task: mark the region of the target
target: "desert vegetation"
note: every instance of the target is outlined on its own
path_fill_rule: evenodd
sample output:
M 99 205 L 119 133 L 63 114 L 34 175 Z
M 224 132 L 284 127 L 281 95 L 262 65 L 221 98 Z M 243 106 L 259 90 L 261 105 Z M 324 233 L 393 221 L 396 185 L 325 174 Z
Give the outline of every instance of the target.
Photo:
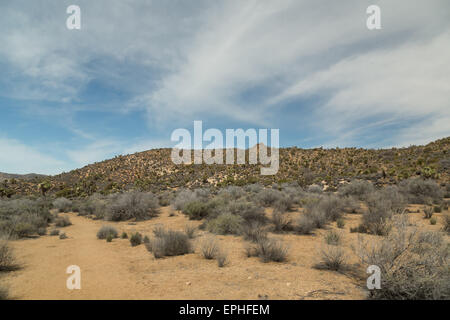
M 280 174 L 276 177 L 253 179 L 253 166 L 231 168 L 197 167 L 187 165 L 182 169 L 172 166 L 170 174 L 162 172 L 158 161 L 148 162 L 145 173 L 154 168 L 156 173 L 150 177 L 146 174 L 139 175 L 147 153 L 123 157 L 90 166 L 71 173 L 50 178 L 42 184 L 40 195 L 30 193 L 20 198 L 18 189 L 12 194 L 5 194 L 0 200 L 0 237 L 10 242 L 26 238 L 49 238 L 64 244 L 78 239 L 71 232 L 80 218 L 96 225 L 89 236 L 100 245 L 105 243 L 94 238 L 114 243 L 106 245 L 108 250 L 115 250 L 123 244 L 136 256 L 145 252 L 145 259 L 161 265 L 171 260 L 186 266 L 176 259 L 196 257 L 195 263 L 213 264 L 215 268 L 227 266 L 224 271 L 250 263 L 256 263 L 262 267 L 280 266 L 309 268 L 323 274 L 364 274 L 368 265 L 379 265 L 383 275 L 381 290 L 367 291 L 367 297 L 374 299 L 449 299 L 449 255 L 450 217 L 447 197 L 450 193 L 447 169 L 440 166 L 440 159 L 445 157 L 440 148 L 448 148 L 448 139 L 423 147 L 414 147 L 392 150 L 323 149 L 305 150 L 298 149 L 282 150 Z M 0 246 L 0 273 L 15 263 L 8 250 Z M 300 261 L 299 255 L 307 255 L 314 250 L 317 261 L 308 264 Z M 136 168 L 134 181 L 121 176 Z M 294 248 L 303 242 L 316 244 L 298 251 Z M 301 169 L 296 160 L 299 154 L 303 156 Z M 34 182 L 16 182 L 15 186 L 28 185 Z M 163 158 L 165 150 L 152 152 Z M 162 214 L 165 222 L 167 227 L 159 223 Z M 70 241 L 59 241 L 57 235 L 61 239 L 69 237 Z M 363 288 L 365 282 L 355 276 Z

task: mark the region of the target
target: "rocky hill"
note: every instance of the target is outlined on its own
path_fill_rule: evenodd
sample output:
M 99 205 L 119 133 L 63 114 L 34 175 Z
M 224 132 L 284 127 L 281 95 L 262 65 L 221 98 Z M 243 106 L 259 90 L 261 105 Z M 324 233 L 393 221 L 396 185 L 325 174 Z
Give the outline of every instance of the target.
M 377 184 L 391 184 L 412 176 L 419 176 L 435 179 L 442 183 L 450 183 L 450 169 L 450 136 L 422 146 L 412 146 L 405 148 L 377 149 L 345 148 L 326 149 L 322 148 L 302 149 L 295 147 L 280 149 L 280 167 L 278 173 L 272 176 L 264 176 L 260 174 L 260 165 L 210 165 L 202 164 L 176 165 L 170 160 L 171 149 L 156 149 L 129 155 L 120 156 L 65 173 L 54 176 L 11 177 L 3 176 L 0 185 L 0 196 L 6 196 L 44 193 L 68 197 L 86 196 L 95 192 L 110 193 L 130 189 L 150 190 L 155 192 L 182 187 L 201 187 L 208 186 L 241 185 L 259 182 L 266 185 L 274 183 L 297 182 L 301 185 L 319 183 L 333 189 L 343 181 L 358 178 L 370 180 Z

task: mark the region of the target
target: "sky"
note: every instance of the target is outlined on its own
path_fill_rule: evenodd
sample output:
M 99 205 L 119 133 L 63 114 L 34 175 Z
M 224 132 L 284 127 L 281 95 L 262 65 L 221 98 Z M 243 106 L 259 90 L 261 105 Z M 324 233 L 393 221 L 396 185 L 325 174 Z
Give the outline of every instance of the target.
M 424 144 L 450 135 L 450 2 L 446 0 L 345 0 L 339 1 L 327 0 L 221 0 L 217 1 L 145 0 L 16 0 L 0 1 L 0 172 L 58 174 L 118 155 L 176 145 L 170 139 L 172 132 L 179 127 L 193 131 L 193 120 L 202 120 L 204 128 L 232 129 L 265 128 L 280 129 L 280 146 L 385 148 Z M 81 8 L 81 30 L 70 30 L 66 28 L 67 7 L 74 4 Z M 366 25 L 368 5 L 377 4 L 381 10 L 381 30 L 369 30 Z

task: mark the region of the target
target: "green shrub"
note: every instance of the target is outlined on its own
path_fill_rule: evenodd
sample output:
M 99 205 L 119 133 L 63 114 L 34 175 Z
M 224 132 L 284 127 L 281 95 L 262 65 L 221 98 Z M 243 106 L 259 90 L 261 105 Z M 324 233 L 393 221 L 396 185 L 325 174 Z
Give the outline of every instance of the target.
M 429 206 L 427 207 L 425 207 L 424 210 L 425 219 L 430 219 L 433 215 L 433 207 Z
M 337 222 L 337 227 L 341 229 L 343 229 L 345 225 L 345 220 L 343 218 L 339 218 L 335 221 Z
M 67 239 L 68 238 L 66 234 L 67 233 L 62 233 L 59 235 L 59 239 Z
M 111 226 L 105 226 L 102 226 L 97 233 L 97 238 L 100 239 L 105 239 L 109 236 L 107 235 L 112 235 L 113 238 L 117 238 L 118 237 L 118 233 L 117 229 Z
M 432 225 L 436 225 L 437 221 L 436 217 L 432 217 L 431 219 L 430 217 L 430 224 Z
M 121 239 L 128 239 L 128 234 L 126 232 L 122 232 L 121 237 Z
M 189 203 L 184 207 L 183 213 L 187 214 L 190 220 L 200 220 L 208 216 L 210 209 L 208 205 L 208 204 L 198 201 L 194 201 Z
M 274 225 L 274 231 L 277 232 L 282 232 L 291 231 L 293 230 L 292 221 L 287 217 L 281 213 L 278 212 L 274 212 L 272 216 L 272 222 Z
M 143 240 L 142 236 L 138 231 L 130 236 L 130 242 L 132 247 L 137 246 L 141 244 L 142 244 Z
M 434 212 L 437 213 L 441 213 L 442 211 L 442 207 L 440 206 L 434 206 Z
M 112 234 L 108 234 L 106 240 L 108 242 L 112 242 L 113 238 Z
M 239 234 L 241 231 L 244 224 L 244 219 L 240 216 L 229 213 L 224 213 L 226 214 L 221 214 L 217 217 L 207 222 L 206 226 L 207 230 L 213 233 L 218 234 L 226 235 L 227 234 Z

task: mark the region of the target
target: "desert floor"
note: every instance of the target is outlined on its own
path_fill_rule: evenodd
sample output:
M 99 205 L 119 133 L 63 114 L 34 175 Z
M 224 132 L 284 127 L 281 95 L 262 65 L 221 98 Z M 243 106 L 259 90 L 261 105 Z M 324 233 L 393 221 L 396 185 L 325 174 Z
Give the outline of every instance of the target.
M 237 236 L 217 236 L 221 246 L 228 254 L 229 264 L 220 269 L 215 260 L 205 260 L 200 253 L 200 243 L 210 233 L 199 230 L 194 241 L 195 253 L 156 260 L 143 244 L 132 248 L 128 239 L 115 239 L 110 243 L 96 238 L 96 233 L 102 225 L 114 225 L 120 233 L 125 230 L 128 234 L 137 231 L 152 238 L 152 228 L 159 224 L 174 230 L 183 230 L 188 222 L 199 226 L 200 222 L 191 222 L 181 213 L 175 211 L 175 216 L 170 216 L 171 208 L 161 208 L 160 216 L 149 221 L 133 223 L 125 222 L 118 223 L 93 220 L 68 213 L 73 225 L 59 229 L 67 234 L 68 239 L 60 240 L 58 236 L 44 236 L 34 239 L 11 241 L 18 263 L 22 266 L 19 270 L 7 273 L 0 279 L 8 288 L 12 299 L 362 299 L 366 298 L 364 266 L 358 266 L 356 257 L 350 247 L 356 243 L 358 234 L 349 232 L 349 228 L 358 225 L 360 214 L 347 214 L 345 218 L 346 224 L 344 229 L 337 229 L 334 222 L 329 228 L 341 230 L 350 266 L 349 271 L 339 272 L 315 269 L 314 265 L 320 261 L 320 250 L 326 230 L 317 230 L 315 235 L 273 234 L 268 236 L 282 239 L 289 247 L 288 261 L 284 263 L 263 263 L 257 258 L 246 258 L 244 248 L 248 242 Z M 66 288 L 66 281 L 69 276 L 65 271 L 70 264 L 81 267 L 81 290 L 70 290 Z M 434 214 L 438 219 L 437 225 L 432 226 L 422 213 L 410 213 L 410 222 L 426 230 L 439 230 L 442 226 L 442 214 Z M 414 211 L 423 206 L 410 206 L 410 210 Z M 288 213 L 294 216 L 302 212 Z

